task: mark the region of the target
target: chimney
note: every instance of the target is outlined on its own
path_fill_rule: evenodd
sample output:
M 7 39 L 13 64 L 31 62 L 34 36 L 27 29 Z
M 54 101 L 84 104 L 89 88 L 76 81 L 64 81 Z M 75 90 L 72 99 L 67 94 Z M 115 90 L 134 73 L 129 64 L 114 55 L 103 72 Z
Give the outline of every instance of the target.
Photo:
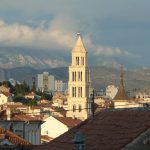
M 7 108 L 6 110 L 7 120 L 11 120 L 11 112 L 10 108 Z

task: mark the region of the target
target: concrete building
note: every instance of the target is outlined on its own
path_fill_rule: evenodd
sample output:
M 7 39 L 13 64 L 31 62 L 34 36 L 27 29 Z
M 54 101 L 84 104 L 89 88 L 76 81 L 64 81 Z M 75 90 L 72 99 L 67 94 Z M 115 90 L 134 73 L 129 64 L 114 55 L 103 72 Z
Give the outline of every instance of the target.
M 108 85 L 106 88 L 106 96 L 112 99 L 115 97 L 118 91 L 118 87 L 117 87 L 114 85 Z
M 88 53 L 85 48 L 81 38 L 79 33 L 78 35 L 78 39 L 72 51 L 72 63 L 69 67 L 69 72 L 68 91 L 69 94 L 68 99 L 68 109 L 70 110 L 72 110 L 67 112 L 67 117 L 77 118 L 83 120 L 87 119 L 90 114 L 90 109 L 88 109 L 90 106 L 90 99 L 89 101 L 90 93 L 90 72 L 88 66 L 88 62 L 87 55 Z
M 50 73 L 47 72 L 43 72 L 43 74 L 38 74 L 37 79 L 37 88 L 42 91 L 54 91 L 55 89 L 55 80 L 54 76 L 48 74 Z
M 60 92 L 65 92 L 66 91 L 68 86 L 67 87 L 67 83 L 66 83 L 61 80 L 55 80 L 55 91 Z

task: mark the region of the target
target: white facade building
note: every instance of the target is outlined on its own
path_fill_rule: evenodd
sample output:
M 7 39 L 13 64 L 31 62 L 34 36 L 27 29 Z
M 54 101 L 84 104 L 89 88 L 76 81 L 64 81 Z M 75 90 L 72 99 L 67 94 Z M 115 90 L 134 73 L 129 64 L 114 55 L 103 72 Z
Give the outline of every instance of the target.
M 50 73 L 47 72 L 43 72 L 43 74 L 38 74 L 37 79 L 37 88 L 42 91 L 54 91 L 55 89 L 55 80 L 54 76 L 48 74 Z
M 143 104 L 135 101 L 133 100 L 118 100 L 114 101 L 114 107 L 115 109 L 122 108 L 136 108 L 143 107 Z
M 113 85 L 108 85 L 106 88 L 106 96 L 111 98 L 112 99 L 115 97 L 118 91 L 118 87 L 117 87 Z
M 150 94 L 147 92 L 137 92 L 135 98 L 140 99 L 145 99 L 150 98 Z
M 90 114 L 90 99 L 89 101 L 90 93 L 90 72 L 88 67 L 87 52 L 84 46 L 81 38 L 79 34 L 76 44 L 72 51 L 72 63 L 69 67 L 69 73 L 68 92 L 69 93 L 68 100 L 68 109 L 70 110 L 72 110 L 67 112 L 67 117 L 77 118 L 83 120 L 87 119 Z
M 5 93 L 3 92 L 1 93 L 0 94 L 0 105 L 6 104 L 7 103 L 12 100 L 11 95 L 9 93 Z
M 78 120 L 75 120 L 71 118 L 55 117 L 51 116 L 45 119 L 43 124 L 41 126 L 41 135 L 47 135 L 52 138 L 55 138 L 66 132 L 71 128 L 77 125 L 82 121 Z

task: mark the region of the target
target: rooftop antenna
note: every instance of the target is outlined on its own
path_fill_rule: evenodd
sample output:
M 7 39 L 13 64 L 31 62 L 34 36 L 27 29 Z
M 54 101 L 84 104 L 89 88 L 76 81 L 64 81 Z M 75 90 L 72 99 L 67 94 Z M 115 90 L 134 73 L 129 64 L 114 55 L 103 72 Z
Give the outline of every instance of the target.
M 123 66 L 121 64 L 121 72 L 120 77 L 121 85 L 124 86 L 123 80 L 124 78 Z
M 35 78 L 36 77 L 32 77 L 32 91 L 35 92 L 36 91 Z
M 94 108 L 95 109 L 94 105 L 95 93 L 94 89 L 93 88 L 92 101 L 92 117 L 94 117 L 94 110 L 95 112 Z

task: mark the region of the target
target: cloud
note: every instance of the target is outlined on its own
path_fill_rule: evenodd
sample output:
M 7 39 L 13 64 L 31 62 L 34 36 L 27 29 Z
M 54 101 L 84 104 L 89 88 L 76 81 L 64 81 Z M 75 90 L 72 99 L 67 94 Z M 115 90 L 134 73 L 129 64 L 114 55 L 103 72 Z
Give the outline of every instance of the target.
M 18 24 L 20 23 L 15 23 L 9 24 L 2 20 L 0 20 L 0 41 L 1 45 L 8 46 L 19 46 L 39 48 L 43 49 L 68 50 L 70 51 L 73 47 L 76 39 L 75 38 L 75 34 L 78 30 L 79 29 L 79 25 L 73 20 L 76 20 L 68 16 L 58 15 L 58 16 L 54 18 L 51 22 L 47 22 L 46 20 L 41 21 L 41 22 L 38 27 L 32 27 L 28 25 Z M 93 42 L 90 35 L 86 34 L 83 37 L 83 41 L 85 42 L 86 48 L 87 46 L 89 52 L 91 52 L 94 57 L 101 56 L 111 57 L 112 56 L 123 56 L 125 55 L 130 56 L 132 55 L 128 52 L 119 48 L 115 48 L 108 46 L 103 46 L 99 44 Z
M 84 40 L 86 45 L 89 50 L 92 50 L 92 55 L 95 57 L 103 56 L 107 57 L 118 56 L 134 56 L 133 54 L 129 53 L 130 52 L 124 50 L 117 47 L 113 48 L 115 47 L 105 46 L 98 44 L 94 43 L 90 37 L 91 36 L 86 35 L 88 36 L 84 37 Z
M 129 57 L 129 52 L 122 50 L 119 48 L 105 47 L 101 47 L 103 46 L 99 47 L 101 46 L 97 47 L 97 49 L 95 51 L 94 55 L 97 56 L 101 56 L 99 55 L 106 56 L 117 56 L 128 55 Z
M 53 48 L 58 49 L 71 48 L 72 45 L 74 40 L 73 35 L 74 34 L 76 29 L 71 18 L 62 16 L 58 16 L 48 24 L 48 27 L 45 27 L 45 25 L 46 21 L 42 21 L 39 25 L 39 26 L 35 28 L 30 26 L 17 23 L 15 23 L 9 24 L 2 20 L 0 20 L 0 41 L 1 45 L 10 46 L 29 46 L 41 48 L 46 49 Z
M 43 63 L 54 67 L 68 64 L 68 57 L 66 57 L 66 52 L 68 52 L 67 54 L 71 55 L 71 51 L 76 41 L 76 33 L 81 30 L 81 35 L 84 43 L 89 53 L 89 62 L 94 65 L 94 64 L 98 65 L 118 67 L 121 64 L 116 60 L 112 57 L 120 56 L 118 57 L 122 58 L 126 56 L 132 58 L 135 56 L 127 51 L 121 48 L 109 46 L 109 45 L 104 46 L 98 43 L 98 41 L 95 41 L 93 37 L 94 33 L 92 35 L 87 32 L 88 29 L 84 28 L 84 29 L 79 25 L 81 24 L 77 22 L 75 18 L 65 15 L 59 15 L 55 17 L 49 22 L 46 20 L 42 20 L 36 27 L 21 23 L 16 22 L 14 23 L 8 23 L 3 20 L 0 20 L 0 46 L 6 46 L 15 47 L 17 46 L 22 47 L 25 49 L 29 49 L 29 50 L 33 48 L 35 51 L 32 52 L 35 52 L 37 51 L 36 56 L 39 52 L 38 50 L 41 49 L 45 50 L 47 55 L 44 59 Z M 34 20 L 30 20 L 27 22 L 34 22 Z M 49 52 L 53 52 L 52 53 L 51 59 L 50 57 L 51 53 Z M 101 38 L 103 38 L 101 34 Z

